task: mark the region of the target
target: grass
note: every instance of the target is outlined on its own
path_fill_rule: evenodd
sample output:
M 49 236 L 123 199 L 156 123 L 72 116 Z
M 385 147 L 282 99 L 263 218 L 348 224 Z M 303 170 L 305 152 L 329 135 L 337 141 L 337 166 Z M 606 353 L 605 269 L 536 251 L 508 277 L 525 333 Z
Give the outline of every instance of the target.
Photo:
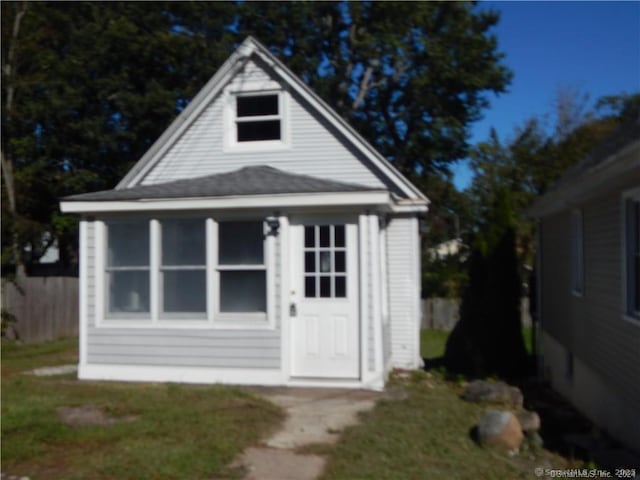
M 423 329 L 421 332 L 421 354 L 423 358 L 437 358 L 443 356 L 445 352 L 446 341 L 449 335 L 450 331 L 439 330 Z M 533 350 L 532 335 L 533 337 L 533 327 L 524 327 L 522 332 L 528 354 L 531 354 Z
M 534 469 L 542 465 L 566 468 L 570 465 L 566 460 L 545 450 L 523 450 L 519 455 L 511 457 L 505 452 L 481 448 L 471 439 L 470 430 L 478 421 L 486 406 L 465 402 L 459 398 L 463 387 L 456 383 L 447 382 L 441 376 L 423 372 L 416 372 L 402 384 L 409 394 L 405 400 L 384 400 L 379 402 L 374 410 L 364 415 L 362 423 L 346 431 L 330 457 L 323 479 L 436 479 L 459 480 L 535 478 Z
M 73 375 L 50 377 L 35 377 L 21 373 L 32 368 L 72 362 L 77 358 L 76 341 L 67 340 L 37 345 L 2 344 L 2 471 L 15 475 L 26 475 L 35 480 L 51 478 L 62 479 L 199 479 L 231 474 L 224 467 L 244 448 L 255 443 L 282 420 L 283 414 L 279 408 L 238 388 L 217 386 L 207 387 L 170 384 L 144 384 L 77 381 Z M 62 422 L 57 415 L 58 407 L 94 405 L 112 417 L 136 416 L 135 421 L 104 426 L 71 427 Z

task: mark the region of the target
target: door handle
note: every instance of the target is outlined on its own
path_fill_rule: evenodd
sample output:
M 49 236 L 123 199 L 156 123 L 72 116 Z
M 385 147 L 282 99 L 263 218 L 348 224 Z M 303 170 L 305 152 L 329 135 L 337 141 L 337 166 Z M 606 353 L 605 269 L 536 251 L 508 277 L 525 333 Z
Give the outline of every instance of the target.
M 296 304 L 292 302 L 290 305 L 289 313 L 290 317 L 296 317 L 297 315 L 297 308 Z

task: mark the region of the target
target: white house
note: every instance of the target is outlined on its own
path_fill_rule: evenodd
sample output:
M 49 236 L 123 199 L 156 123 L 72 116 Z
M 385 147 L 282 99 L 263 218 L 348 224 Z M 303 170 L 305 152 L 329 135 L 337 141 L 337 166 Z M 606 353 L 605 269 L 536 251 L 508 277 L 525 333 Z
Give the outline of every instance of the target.
M 248 37 L 114 190 L 71 196 L 62 200 L 61 210 L 80 214 L 80 379 L 382 388 L 391 367 L 414 368 L 419 367 L 420 281 L 419 217 L 427 211 L 428 199 L 260 43 Z

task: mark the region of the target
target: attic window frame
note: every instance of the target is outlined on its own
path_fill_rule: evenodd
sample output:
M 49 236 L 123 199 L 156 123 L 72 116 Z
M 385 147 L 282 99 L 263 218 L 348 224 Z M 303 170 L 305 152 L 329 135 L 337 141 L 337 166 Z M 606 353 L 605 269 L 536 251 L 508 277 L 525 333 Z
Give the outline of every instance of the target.
M 255 151 L 279 149 L 289 148 L 288 125 L 288 97 L 283 89 L 271 88 L 259 89 L 255 89 L 229 92 L 228 106 L 227 110 L 228 114 L 226 142 L 226 150 L 231 152 L 238 151 Z M 254 140 L 239 141 L 238 137 L 238 124 L 262 121 L 272 121 L 277 119 L 280 123 L 280 139 Z M 277 96 L 278 102 L 278 113 L 274 115 L 261 115 L 238 117 L 237 106 L 237 99 L 245 97 L 265 97 L 268 96 Z

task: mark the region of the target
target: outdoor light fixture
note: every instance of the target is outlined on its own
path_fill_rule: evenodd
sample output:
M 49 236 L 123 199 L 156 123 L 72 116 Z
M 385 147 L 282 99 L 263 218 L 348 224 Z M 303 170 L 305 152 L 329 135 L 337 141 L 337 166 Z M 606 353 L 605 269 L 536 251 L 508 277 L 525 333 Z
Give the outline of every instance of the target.
M 275 216 L 270 216 L 265 219 L 265 220 L 269 228 L 269 232 L 266 234 L 269 235 L 277 236 L 279 228 L 280 228 L 280 223 L 279 219 Z

